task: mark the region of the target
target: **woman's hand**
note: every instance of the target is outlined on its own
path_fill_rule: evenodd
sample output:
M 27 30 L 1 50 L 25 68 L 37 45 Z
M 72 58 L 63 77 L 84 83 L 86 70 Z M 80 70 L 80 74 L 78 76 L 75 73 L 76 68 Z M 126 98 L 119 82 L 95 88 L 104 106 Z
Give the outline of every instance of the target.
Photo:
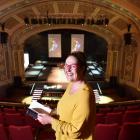
M 38 114 L 37 120 L 38 120 L 42 125 L 51 124 L 53 118 L 49 115 L 47 114 Z

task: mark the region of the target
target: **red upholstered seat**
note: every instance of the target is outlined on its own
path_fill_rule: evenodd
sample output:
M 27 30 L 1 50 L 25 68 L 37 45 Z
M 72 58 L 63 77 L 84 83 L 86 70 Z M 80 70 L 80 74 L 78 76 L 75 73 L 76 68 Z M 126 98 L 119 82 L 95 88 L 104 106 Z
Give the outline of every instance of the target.
M 5 123 L 7 126 L 10 125 L 25 125 L 22 115 L 20 113 L 8 114 L 10 113 L 5 113 L 4 117 L 5 115 Z
M 123 113 L 121 112 L 115 112 L 113 113 L 107 113 L 106 116 L 105 123 L 109 124 L 114 123 L 116 123 L 120 125 L 122 124 Z
M 119 136 L 118 140 L 140 140 L 140 123 L 134 123 L 128 122 L 123 124 L 119 134 Z
M 16 109 L 14 108 L 3 108 L 3 112 L 6 113 L 17 113 Z
M 138 110 L 131 111 L 133 110 L 129 111 L 126 111 L 124 114 L 123 119 L 123 123 L 126 122 L 139 122 L 140 118 L 140 111 Z
M 3 113 L 0 112 L 0 124 L 4 124 L 4 117 Z
M 95 140 L 118 140 L 119 126 L 118 124 L 97 124 L 95 128 Z
M 8 129 L 9 129 L 9 134 L 10 140 L 34 140 L 33 134 L 31 126 L 28 125 L 24 126 L 18 126 L 10 125 Z
M 100 113 L 96 113 L 96 124 L 100 124 L 98 123 L 104 124 L 105 122 L 105 114 Z
M 0 126 L 0 140 L 8 140 L 7 134 L 5 129 L 3 125 L 1 123 Z

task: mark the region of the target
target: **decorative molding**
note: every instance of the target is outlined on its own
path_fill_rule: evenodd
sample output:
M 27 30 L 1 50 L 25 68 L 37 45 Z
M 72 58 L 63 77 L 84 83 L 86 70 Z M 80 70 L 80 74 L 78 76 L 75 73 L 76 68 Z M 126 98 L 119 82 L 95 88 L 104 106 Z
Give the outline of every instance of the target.
M 140 89 L 140 71 L 138 76 L 139 78 L 138 83 L 138 87 L 137 87 L 139 91 Z
M 125 53 L 124 62 L 124 67 L 123 65 L 124 69 L 124 74 L 123 78 L 127 81 L 129 81 L 134 82 L 135 78 L 135 74 L 134 76 L 136 65 L 135 67 L 136 61 L 136 56 L 135 51 L 132 46 L 128 46 L 130 47 L 125 48 L 124 53 Z

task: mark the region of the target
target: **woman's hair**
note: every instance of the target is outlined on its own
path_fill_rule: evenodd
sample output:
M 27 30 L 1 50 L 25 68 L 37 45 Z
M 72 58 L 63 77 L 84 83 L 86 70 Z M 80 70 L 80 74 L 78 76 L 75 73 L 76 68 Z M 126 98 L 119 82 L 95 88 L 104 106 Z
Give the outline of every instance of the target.
M 87 69 L 86 57 L 84 53 L 85 52 L 76 51 L 72 52 L 69 56 L 73 56 L 77 59 L 79 67 L 83 69 L 83 74 L 85 74 Z

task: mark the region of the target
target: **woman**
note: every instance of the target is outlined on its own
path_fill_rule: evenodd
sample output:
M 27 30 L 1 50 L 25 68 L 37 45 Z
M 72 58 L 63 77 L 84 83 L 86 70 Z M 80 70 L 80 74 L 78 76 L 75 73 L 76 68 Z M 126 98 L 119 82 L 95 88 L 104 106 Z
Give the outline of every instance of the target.
M 70 82 L 64 94 L 59 102 L 57 106 L 57 112 L 58 118 L 55 118 L 49 115 L 43 114 L 39 114 L 38 116 L 38 120 L 41 124 L 45 125 L 47 124 L 51 124 L 56 133 L 56 140 L 93 140 L 93 134 L 95 123 L 95 100 L 92 88 L 88 85 L 85 79 L 86 67 L 86 59 L 83 52 L 72 52 L 67 58 L 65 62 L 64 70 L 67 78 Z

